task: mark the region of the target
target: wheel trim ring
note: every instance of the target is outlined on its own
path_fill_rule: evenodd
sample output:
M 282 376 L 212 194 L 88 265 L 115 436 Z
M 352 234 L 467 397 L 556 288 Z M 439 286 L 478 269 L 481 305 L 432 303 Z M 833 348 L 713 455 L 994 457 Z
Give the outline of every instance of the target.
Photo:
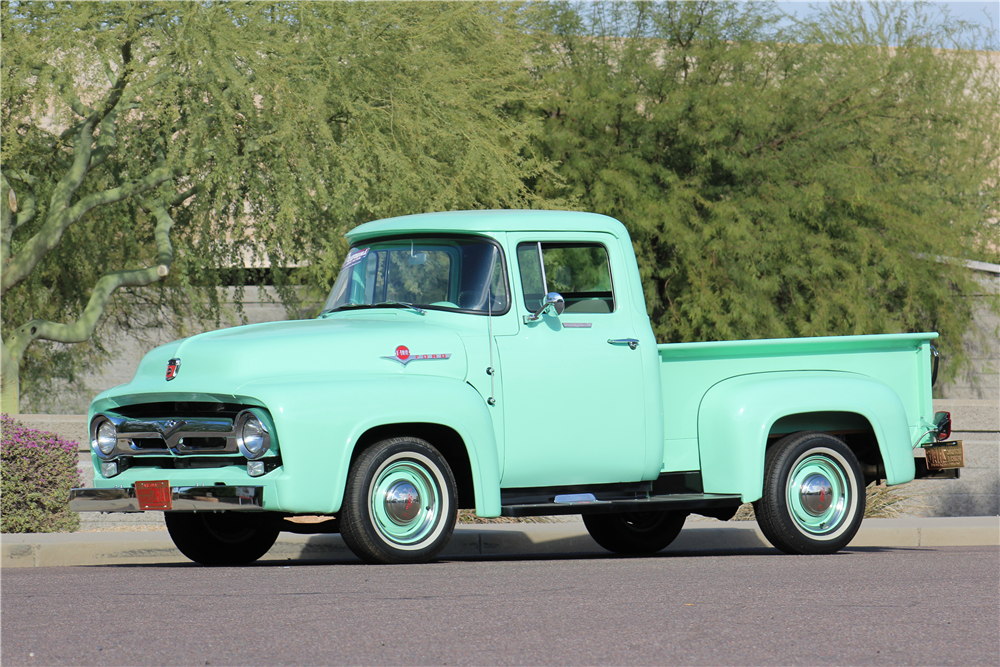
M 855 501 L 854 495 L 858 492 L 846 471 L 844 462 L 829 449 L 822 452 L 811 451 L 796 461 L 788 478 L 786 489 L 786 499 L 790 516 L 797 529 L 812 537 L 833 537 L 839 534 L 853 516 Z M 801 493 L 802 484 L 815 474 L 822 475 L 830 484 L 833 500 L 826 509 L 817 514 L 810 511 L 802 502 Z
M 368 510 L 375 533 L 383 541 L 394 548 L 404 550 L 419 550 L 434 540 L 445 528 L 443 519 L 447 514 L 449 501 L 443 490 L 447 487 L 438 468 L 430 459 L 416 452 L 404 452 L 390 457 L 379 466 L 369 487 L 368 500 Z M 384 505 L 385 493 L 401 480 L 414 485 L 422 502 L 421 510 L 412 521 L 401 524 L 391 518 Z

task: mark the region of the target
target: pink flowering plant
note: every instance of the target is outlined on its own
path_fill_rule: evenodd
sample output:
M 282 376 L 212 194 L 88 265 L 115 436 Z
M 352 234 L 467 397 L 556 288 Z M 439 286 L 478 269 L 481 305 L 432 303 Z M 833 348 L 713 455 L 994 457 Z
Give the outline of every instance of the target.
M 29 428 L 3 413 L 0 434 L 0 533 L 64 532 L 79 529 L 79 516 L 69 510 L 69 490 L 82 484 L 77 468 L 77 444 L 61 440 L 54 434 Z

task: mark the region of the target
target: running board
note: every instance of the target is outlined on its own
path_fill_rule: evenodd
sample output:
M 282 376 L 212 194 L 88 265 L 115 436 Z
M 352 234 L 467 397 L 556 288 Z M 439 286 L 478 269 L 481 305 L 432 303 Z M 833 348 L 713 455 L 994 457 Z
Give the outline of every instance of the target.
M 649 496 L 648 498 L 606 499 L 601 500 L 568 498 L 565 502 L 558 502 L 506 505 L 501 506 L 501 516 L 514 517 L 609 513 L 688 510 L 688 511 L 739 506 L 742 502 L 741 495 L 690 493 Z M 577 497 L 590 494 L 576 494 Z

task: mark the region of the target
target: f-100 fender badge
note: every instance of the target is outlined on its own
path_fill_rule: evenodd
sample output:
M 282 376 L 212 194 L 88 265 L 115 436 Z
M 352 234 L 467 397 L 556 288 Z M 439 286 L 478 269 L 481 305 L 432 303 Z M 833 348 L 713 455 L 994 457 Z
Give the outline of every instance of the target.
M 405 367 L 408 364 L 415 361 L 444 360 L 448 359 L 452 356 L 451 353 L 421 354 L 413 354 L 405 345 L 401 345 L 396 348 L 394 355 L 390 356 L 382 356 L 381 359 L 391 360 L 399 363 Z
M 166 380 L 170 381 L 176 378 L 178 372 L 181 364 L 181 360 L 179 358 L 169 359 L 166 371 Z

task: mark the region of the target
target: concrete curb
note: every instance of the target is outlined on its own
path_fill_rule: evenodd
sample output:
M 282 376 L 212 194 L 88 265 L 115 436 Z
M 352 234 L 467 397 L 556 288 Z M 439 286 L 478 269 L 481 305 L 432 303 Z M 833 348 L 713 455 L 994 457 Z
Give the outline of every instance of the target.
M 0 565 L 5 568 L 60 566 L 189 563 L 174 547 L 165 530 L 140 532 L 37 534 L 5 534 L 0 537 Z M 607 554 L 588 535 L 582 521 L 548 524 L 459 525 L 443 554 L 443 558 L 475 556 L 497 557 L 592 553 Z M 1000 546 L 1000 517 L 878 519 L 865 520 L 850 547 L 902 548 L 953 546 Z M 677 539 L 665 552 L 682 552 L 771 548 L 755 522 L 693 522 L 688 523 Z M 320 560 L 357 561 L 338 535 L 300 535 L 283 533 L 276 544 L 263 558 L 264 562 Z

